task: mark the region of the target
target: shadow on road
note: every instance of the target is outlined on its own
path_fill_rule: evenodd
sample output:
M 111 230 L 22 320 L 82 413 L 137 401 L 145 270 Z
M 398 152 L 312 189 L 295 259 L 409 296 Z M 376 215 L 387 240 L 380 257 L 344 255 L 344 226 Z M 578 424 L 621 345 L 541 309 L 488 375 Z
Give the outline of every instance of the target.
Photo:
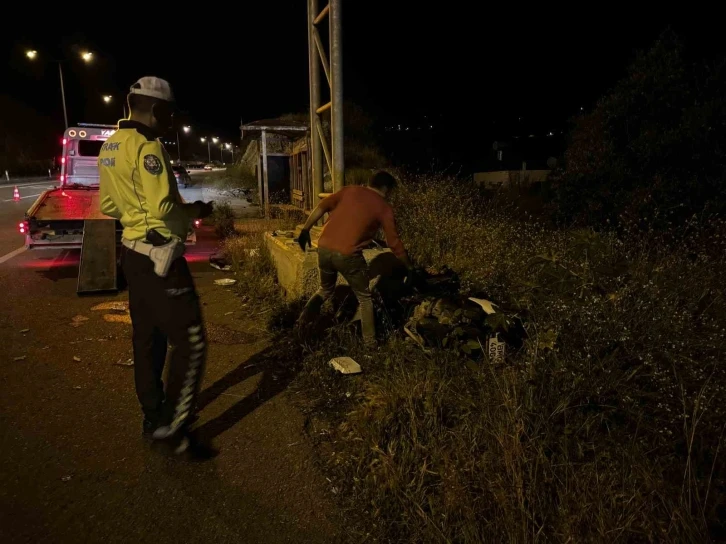
M 250 413 L 286 389 L 294 378 L 298 370 L 295 354 L 299 349 L 289 340 L 277 337 L 271 346 L 249 358 L 232 371 L 200 393 L 197 405 L 199 412 L 226 391 L 252 377 L 262 373 L 260 381 L 255 391 L 229 408 L 224 413 L 196 428 L 195 433 L 203 442 L 210 443 L 216 437 L 232 427 Z

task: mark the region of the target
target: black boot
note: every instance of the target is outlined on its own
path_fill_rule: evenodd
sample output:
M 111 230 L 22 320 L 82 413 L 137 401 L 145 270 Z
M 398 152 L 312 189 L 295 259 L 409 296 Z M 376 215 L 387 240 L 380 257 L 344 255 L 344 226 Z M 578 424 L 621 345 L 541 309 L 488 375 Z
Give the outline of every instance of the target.
M 153 437 L 153 433 L 158 429 L 158 423 L 149 419 L 145 418 L 143 422 L 142 431 L 142 437 L 147 440 L 151 440 Z
M 178 432 L 170 437 L 163 439 L 153 439 L 152 446 L 160 453 L 168 457 L 178 459 L 189 462 L 203 462 L 211 459 L 217 456 L 219 452 L 212 447 L 199 441 L 193 434 L 186 432 Z

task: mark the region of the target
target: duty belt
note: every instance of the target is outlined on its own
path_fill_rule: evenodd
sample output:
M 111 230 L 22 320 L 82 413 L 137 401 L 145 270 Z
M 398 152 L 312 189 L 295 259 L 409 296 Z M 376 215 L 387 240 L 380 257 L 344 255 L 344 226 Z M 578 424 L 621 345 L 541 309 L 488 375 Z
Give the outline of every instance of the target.
M 140 240 L 128 240 L 122 237 L 122 244 L 127 248 L 140 254 L 148 256 L 154 265 L 154 271 L 158 276 L 163 277 L 167 275 L 172 262 L 183 255 L 185 250 L 184 244 L 176 238 L 172 238 L 170 242 L 160 246 L 155 246 L 147 242 Z

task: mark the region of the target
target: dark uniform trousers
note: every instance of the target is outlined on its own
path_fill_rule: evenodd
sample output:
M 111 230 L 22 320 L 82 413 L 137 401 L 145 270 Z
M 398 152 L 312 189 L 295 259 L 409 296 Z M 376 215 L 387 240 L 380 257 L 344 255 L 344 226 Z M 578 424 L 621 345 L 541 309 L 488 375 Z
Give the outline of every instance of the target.
M 133 327 L 133 348 L 136 391 L 145 416 L 152 424 L 168 427 L 171 433 L 184 429 L 189 416 L 193 410 L 204 370 L 207 350 L 205 333 L 199 300 L 187 262 L 182 256 L 173 262 L 165 279 L 155 274 L 150 257 L 123 247 L 123 270 L 128 284 L 130 313 Z M 169 343 L 172 350 L 165 397 L 162 377 Z

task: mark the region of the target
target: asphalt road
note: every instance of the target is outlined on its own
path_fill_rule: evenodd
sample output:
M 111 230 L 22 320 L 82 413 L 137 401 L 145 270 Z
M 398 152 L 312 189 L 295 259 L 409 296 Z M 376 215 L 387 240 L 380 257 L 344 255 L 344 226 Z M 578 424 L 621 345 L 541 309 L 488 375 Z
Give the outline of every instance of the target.
M 125 291 L 113 296 L 77 297 L 78 251 L 23 251 L 0 263 L 0 345 L 4 346 L 0 362 L 0 542 L 151 542 L 322 543 L 337 542 L 342 532 L 331 498 L 330 486 L 314 467 L 311 448 L 303 433 L 303 417 L 291 403 L 279 361 L 266 357 L 271 340 L 259 323 L 260 316 L 250 315 L 240 299 L 213 281 L 227 275 L 208 266 L 207 258 L 218 246 L 209 228 L 203 228 L 187 257 L 198 285 L 208 327 L 209 359 L 199 404 L 201 411 L 196 427 L 221 451 L 216 458 L 200 465 L 165 459 L 141 440 L 141 417 L 133 387 L 133 367 L 123 365 L 131 359 L 130 325 L 105 317 L 115 312 L 91 310 L 97 303 L 128 300 Z M 4 187 L 0 189 L 0 259 L 24 244 L 15 225 L 44 184 L 19 187 L 23 200 L 14 203 Z

